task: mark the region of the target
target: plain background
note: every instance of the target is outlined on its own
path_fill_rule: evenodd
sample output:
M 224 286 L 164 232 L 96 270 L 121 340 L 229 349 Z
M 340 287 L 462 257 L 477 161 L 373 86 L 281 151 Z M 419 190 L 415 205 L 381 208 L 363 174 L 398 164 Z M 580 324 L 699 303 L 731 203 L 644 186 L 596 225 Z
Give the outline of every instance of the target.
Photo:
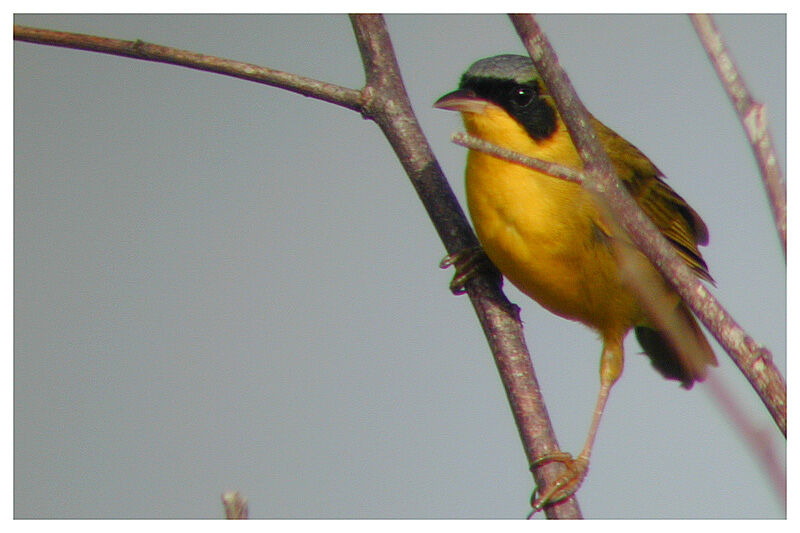
M 221 518 L 220 492 L 238 488 L 249 500 L 253 518 L 522 518 L 527 512 L 532 482 L 499 378 L 469 302 L 447 292 L 451 272 L 437 269 L 443 249 L 395 156 L 375 125 L 352 111 L 251 82 L 161 64 L 18 42 L 14 44 L 14 442 L 14 512 L 16 517 Z M 741 128 L 686 15 L 542 16 L 538 18 L 588 109 L 646 153 L 707 222 L 712 242 L 703 251 L 717 284 L 713 292 L 752 336 L 771 349 L 780 370 L 786 371 L 786 270 L 757 169 Z M 702 385 L 686 392 L 653 371 L 631 335 L 624 374 L 612 393 L 579 503 L 588 518 L 780 518 L 785 511 L 757 461 Z M 17 16 L 18 24 L 157 43 L 268 66 L 359 89 L 364 82 L 349 19 L 343 15 L 223 16 Z M 525 52 L 506 16 L 393 15 L 386 18 L 414 109 L 456 193 L 463 199 L 464 149 L 450 143 L 450 134 L 462 128 L 457 115 L 430 108 L 435 99 L 456 87 L 460 74 L 478 57 Z M 593 331 L 547 313 L 507 284 L 506 292 L 521 308 L 534 363 L 562 449 L 577 452 L 583 444 L 597 390 L 600 344 Z M 786 17 L 759 15 L 715 17 L 754 96 L 766 104 L 782 168 L 786 165 Z M 718 346 L 719 369 L 715 373 L 785 462 L 785 445 L 761 403 Z

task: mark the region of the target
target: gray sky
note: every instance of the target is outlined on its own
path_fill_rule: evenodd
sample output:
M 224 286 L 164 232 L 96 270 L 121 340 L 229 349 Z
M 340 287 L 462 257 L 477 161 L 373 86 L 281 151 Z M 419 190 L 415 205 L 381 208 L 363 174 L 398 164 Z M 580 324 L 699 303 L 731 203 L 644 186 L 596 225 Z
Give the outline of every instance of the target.
M 518 518 L 526 515 L 532 482 L 496 369 L 468 300 L 446 290 L 452 273 L 436 268 L 444 250 L 387 142 L 375 125 L 350 111 L 274 88 L 178 67 L 24 43 L 14 43 L 15 357 L 15 517 L 28 517 L 221 517 L 220 492 L 237 488 L 249 499 L 252 518 Z M 712 240 L 703 252 L 718 286 L 712 291 L 750 334 L 771 349 L 780 370 L 786 371 L 786 270 L 757 169 L 740 126 L 686 16 L 542 16 L 538 18 L 588 109 L 648 155 L 707 222 Z M 760 466 L 702 385 L 687 393 L 655 372 L 630 336 L 624 375 L 613 391 L 579 500 L 586 518 L 782 518 L 783 509 Z M 356 88 L 364 84 L 360 60 L 346 16 L 19 16 L 15 23 L 161 44 L 268 66 Z M 525 53 L 506 16 L 401 16 L 386 17 L 412 103 L 453 188 L 463 201 L 464 150 L 448 141 L 462 127 L 456 115 L 430 108 L 475 59 L 501 53 Z M 583 444 L 597 390 L 600 342 L 589 329 L 549 314 L 508 284 L 506 294 L 520 306 L 534 363 L 562 449 L 577 452 Z M 781 164 L 785 169 L 786 36 L 784 16 L 722 16 L 715 18 L 755 97 L 766 104 Z M 767 435 L 783 463 L 786 448 L 761 403 L 721 349 L 714 345 L 721 365 L 714 373 Z

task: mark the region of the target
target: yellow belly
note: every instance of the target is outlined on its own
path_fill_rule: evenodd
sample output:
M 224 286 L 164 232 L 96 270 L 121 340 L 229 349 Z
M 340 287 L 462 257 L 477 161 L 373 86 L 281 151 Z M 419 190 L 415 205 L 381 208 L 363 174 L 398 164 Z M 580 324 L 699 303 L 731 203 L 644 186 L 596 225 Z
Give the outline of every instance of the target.
M 643 319 L 636 299 L 622 284 L 616 262 L 608 245 L 609 236 L 602 231 L 598 211 L 591 196 L 578 185 L 544 175 L 518 165 L 512 165 L 478 152 L 470 152 L 466 180 L 466 187 L 469 211 L 479 238 L 488 256 L 508 279 L 523 292 L 555 314 L 582 322 L 609 336 L 621 336 Z
M 656 367 L 667 377 L 681 380 L 686 387 L 705 376 L 707 364 L 716 365 L 714 354 L 688 309 L 667 282 L 600 206 L 600 199 L 578 185 L 474 151 L 469 151 L 466 181 L 468 206 L 476 231 L 486 253 L 505 276 L 523 292 L 554 313 L 583 323 L 599 331 L 604 345 L 601 361 L 601 381 L 608 388 L 622 372 L 623 338 L 632 327 L 645 326 L 646 349 Z M 540 159 L 579 169 L 582 163 L 563 123 L 558 119 L 554 132 L 545 138 L 532 136 L 502 108 L 488 103 L 461 111 L 468 133 L 492 143 Z M 648 301 L 648 312 L 660 318 L 657 322 L 675 332 L 681 346 L 671 346 L 664 335 L 647 318 L 639 300 L 622 277 L 636 280 L 637 289 L 653 296 Z M 634 151 L 631 162 L 616 160 L 617 169 L 631 178 L 637 164 L 647 172 L 657 172 L 654 166 L 633 147 L 622 145 L 623 149 Z M 611 143 L 626 143 L 606 128 L 597 123 Z M 686 237 L 690 248 L 694 247 L 694 234 Z M 702 261 L 692 260 L 702 270 Z

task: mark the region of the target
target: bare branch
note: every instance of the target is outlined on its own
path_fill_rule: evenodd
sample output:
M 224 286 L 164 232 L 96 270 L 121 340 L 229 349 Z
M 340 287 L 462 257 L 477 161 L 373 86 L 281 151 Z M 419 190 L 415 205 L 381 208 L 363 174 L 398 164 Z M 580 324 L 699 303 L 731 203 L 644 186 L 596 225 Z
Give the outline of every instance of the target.
M 753 422 L 734 396 L 728 390 L 725 385 L 719 377 L 712 375 L 707 381 L 709 392 L 720 407 L 726 413 L 728 419 L 736 428 L 762 466 L 763 470 L 768 477 L 771 485 L 782 502 L 785 510 L 786 502 L 786 472 L 775 449 L 774 434 L 771 429 L 764 424 Z
M 553 177 L 580 184 L 584 182 L 584 177 L 583 173 L 575 169 L 554 163 L 526 156 L 526 155 L 495 145 L 484 140 L 465 133 L 461 132 L 453 135 L 451 140 L 456 144 L 474 150 L 486 153 L 501 159 L 542 172 Z
M 532 15 L 511 15 L 512 21 L 556 103 L 584 163 L 586 177 L 585 186 L 602 196 L 615 217 L 640 249 L 670 282 L 731 357 L 757 392 L 783 434 L 786 435 L 786 387 L 784 379 L 773 363 L 771 353 L 748 335 L 743 330 L 678 256 L 647 216 L 639 208 L 616 177 L 608 157 L 591 131 L 588 112 L 578 98 L 547 39 Z
M 753 98 L 737 68 L 711 17 L 706 14 L 692 14 L 690 17 L 702 44 L 715 68 L 716 72 L 735 108 L 754 152 L 762 177 L 784 254 L 786 254 L 786 235 L 787 229 L 786 214 L 786 183 L 778 162 L 768 125 L 765 106 Z
M 247 519 L 249 514 L 248 503 L 246 499 L 237 491 L 223 493 L 221 498 L 225 512 L 226 519 Z
M 137 41 L 127 41 L 15 26 L 13 38 L 24 41 L 92 51 L 172 64 L 226 75 L 282 88 L 358 111 L 373 120 L 381 127 L 394 148 L 432 219 L 449 253 L 454 253 L 477 243 L 416 122 L 407 99 L 382 18 L 378 16 L 354 16 L 352 20 L 367 71 L 367 87 L 359 91 L 259 66 Z M 516 311 L 491 280 L 478 278 L 468 284 L 469 293 L 490 344 L 507 391 L 529 461 L 558 449 L 527 353 Z M 770 409 L 785 435 L 785 386 L 771 362 L 769 352 L 761 348 L 736 325 L 713 298 L 695 303 L 686 294 L 708 294 L 689 272 L 690 284 L 680 292 L 705 323 L 728 325 L 731 329 L 711 330 L 723 346 L 734 345 L 742 355 L 736 361 L 740 368 L 750 368 L 755 377 L 748 377 L 756 388 L 775 398 Z M 578 516 L 577 504 L 571 499 L 547 508 L 548 517 Z M 558 477 L 562 465 L 553 463 L 534 472 L 538 485 L 544 485 Z M 601 181 L 595 188 L 617 194 L 618 184 L 602 181 L 608 169 L 587 164 L 587 171 Z M 680 260 L 672 279 L 685 280 L 688 271 Z M 671 248 L 667 244 L 666 251 L 646 252 L 651 259 L 669 255 Z M 785 199 L 782 204 L 782 238 L 785 250 Z M 664 273 L 672 272 L 670 262 L 654 261 L 656 265 L 664 265 Z M 644 215 L 628 214 L 619 218 L 624 222 Z M 763 116 L 757 107 L 749 116 L 759 118 Z M 652 238 L 645 235 L 635 238 L 647 243 Z M 694 307 L 708 306 L 704 315 Z M 771 145 L 768 137 L 757 145 Z M 553 87 L 558 84 L 548 80 L 548 86 Z
M 14 39 L 30 42 L 92 51 L 178 65 L 236 77 L 285 89 L 356 110 L 379 125 L 397 154 L 449 253 L 476 247 L 478 243 L 417 122 L 406 94 L 383 18 L 377 15 L 353 15 L 352 21 L 367 76 L 367 85 L 359 91 L 255 65 L 137 41 L 126 41 L 79 34 L 14 26 Z M 517 308 L 509 303 L 492 276 L 478 276 L 467 283 L 468 293 L 487 337 L 507 393 L 529 462 L 559 450 L 525 344 Z M 572 497 L 547 508 L 546 515 L 552 518 L 579 518 L 580 514 L 576 499 Z M 559 462 L 536 467 L 533 476 L 540 487 L 556 480 L 565 468 Z
M 367 85 L 365 89 L 365 114 L 377 122 L 392 145 L 427 210 L 449 254 L 478 245 L 478 241 L 472 232 L 415 118 L 403 84 L 383 17 L 376 15 L 353 15 L 351 18 L 367 74 Z M 467 282 L 468 294 L 482 325 L 504 385 L 529 463 L 533 464 L 537 458 L 559 450 L 528 353 L 516 307 L 510 304 L 492 277 L 482 275 Z M 580 518 L 580 512 L 575 497 L 570 498 L 546 508 L 548 518 Z M 533 474 L 538 486 L 552 484 L 565 469 L 560 463 L 550 463 L 534 468 Z
M 302 95 L 319 99 L 361 112 L 361 92 L 351 89 L 305 77 L 260 66 L 179 49 L 152 44 L 140 40 L 128 41 L 81 34 L 33 28 L 14 25 L 14 39 L 34 43 L 91 51 L 143 60 L 166 63 L 221 74 L 285 89 Z

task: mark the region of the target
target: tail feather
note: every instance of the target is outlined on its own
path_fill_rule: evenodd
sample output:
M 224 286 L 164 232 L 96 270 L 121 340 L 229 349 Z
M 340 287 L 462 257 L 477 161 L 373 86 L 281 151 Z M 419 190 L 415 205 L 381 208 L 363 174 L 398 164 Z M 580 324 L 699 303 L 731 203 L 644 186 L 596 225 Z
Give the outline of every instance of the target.
M 647 326 L 639 326 L 635 328 L 635 334 L 646 355 L 648 355 L 654 368 L 666 378 L 680 381 L 683 388 L 690 389 L 695 381 L 703 381 L 707 374 L 708 366 L 717 366 L 717 361 L 713 351 L 698 323 L 685 304 L 680 303 L 675 308 L 670 319 L 671 332 L 669 335 L 663 332 Z

